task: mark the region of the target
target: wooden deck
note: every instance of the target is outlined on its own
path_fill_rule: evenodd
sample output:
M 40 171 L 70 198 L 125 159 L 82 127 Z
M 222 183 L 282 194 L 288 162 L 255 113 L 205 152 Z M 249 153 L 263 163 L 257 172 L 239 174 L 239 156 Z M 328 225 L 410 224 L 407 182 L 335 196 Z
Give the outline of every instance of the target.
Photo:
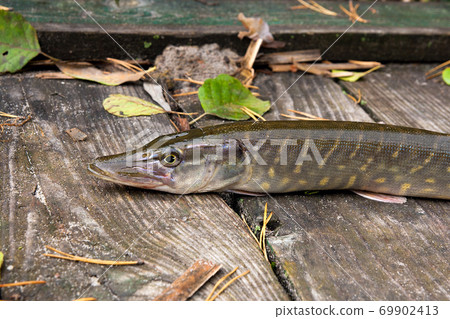
M 255 198 L 228 194 L 172 195 L 116 185 L 99 180 L 89 175 L 85 166 L 96 157 L 124 151 L 131 142 L 144 142 L 153 136 L 174 132 L 167 114 L 136 118 L 118 118 L 103 110 L 102 101 L 112 92 L 148 98 L 140 83 L 110 87 L 79 80 L 44 80 L 36 78 L 37 70 L 0 76 L 0 111 L 20 115 L 32 114 L 33 120 L 22 127 L 7 128 L 0 143 L 0 250 L 6 255 L 1 274 L 1 283 L 30 280 L 45 280 L 48 284 L 1 289 L 0 299 L 41 300 L 71 300 L 81 297 L 95 297 L 101 300 L 152 300 L 199 258 L 224 265 L 190 300 L 204 300 L 220 277 L 239 265 L 238 274 L 250 269 L 250 274 L 231 285 L 217 300 L 450 300 L 449 236 L 450 232 L 450 201 L 408 198 L 407 204 L 398 205 L 373 202 L 347 192 L 323 192 L 316 194 L 294 194 Z M 450 132 L 450 90 L 440 79 L 425 81 L 424 73 L 436 64 L 390 64 L 354 84 L 311 75 L 258 73 L 255 83 L 263 97 L 277 102 L 265 117 L 274 121 L 289 109 L 296 109 L 332 120 L 374 121 Z M 139 266 L 109 267 L 54 259 L 42 256 L 47 244 L 68 253 L 99 259 L 140 260 L 146 262 Z M 177 70 L 181 75 L 187 67 L 195 79 L 203 79 L 233 68 L 229 65 L 222 68 L 201 56 L 202 63 L 194 66 L 195 53 L 178 59 Z M 265 202 L 275 215 L 269 225 L 268 243 L 270 262 L 266 261 L 241 218 L 245 217 L 252 229 L 261 225 Z M 172 105 L 188 111 L 201 111 L 196 96 L 178 98 Z M 89 135 L 86 141 L 76 143 L 64 132 L 74 126 Z M 431 21 L 426 33 L 448 42 L 445 25 L 433 27 Z M 73 32 L 74 38 L 84 34 L 58 23 L 55 27 L 62 39 Z M 195 90 L 196 86 L 179 82 L 169 85 L 171 93 Z M 208 116 L 197 122 L 198 127 L 224 122 Z M 50 21 L 39 21 L 41 35 L 50 34 Z M 356 95 L 361 90 L 363 103 L 355 104 L 344 92 Z M 198 39 L 202 43 L 214 42 L 209 35 Z M 83 56 L 85 49 L 81 48 L 74 56 Z M 88 39 L 97 39 L 98 33 L 93 32 Z M 103 51 L 94 51 L 95 55 L 105 57 Z M 436 52 L 433 59 L 439 58 L 444 52 Z M 393 58 L 386 51 L 385 60 Z M 330 26 L 334 33 L 339 26 Z

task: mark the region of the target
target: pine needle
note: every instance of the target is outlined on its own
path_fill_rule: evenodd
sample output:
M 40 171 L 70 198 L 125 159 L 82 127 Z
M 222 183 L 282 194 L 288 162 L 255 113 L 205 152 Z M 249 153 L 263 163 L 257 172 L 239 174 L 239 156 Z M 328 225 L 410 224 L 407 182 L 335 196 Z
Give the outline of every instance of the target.
M 247 222 L 246 221 L 244 216 L 242 216 L 242 218 L 250 233 L 255 240 L 258 244 L 259 246 L 259 242 L 256 236 L 251 230 Z
M 204 83 L 204 81 L 192 80 L 194 79 L 189 78 L 185 79 L 179 78 L 175 78 L 174 81 L 188 82 L 191 83 L 199 85 L 203 85 Z M 247 84 L 243 84 L 246 88 L 253 89 L 259 89 L 259 87 Z
M 250 273 L 250 270 L 247 270 L 247 271 L 236 277 L 227 282 L 213 297 L 207 296 L 209 297 L 205 300 L 208 301 L 213 301 L 228 287 L 234 282 L 240 278 Z M 221 280 L 224 279 L 236 271 L 238 267 L 237 266 L 234 270 L 222 278 Z M 217 288 L 218 285 L 216 284 L 217 285 L 213 288 Z
M 357 14 L 357 10 L 359 6 L 359 4 L 358 4 L 355 6 L 353 6 L 353 1 L 351 0 L 349 0 L 349 10 L 348 10 L 344 7 L 341 5 L 339 5 L 340 9 L 347 15 L 348 15 L 351 21 L 354 22 L 356 21 L 364 23 L 368 23 L 369 21 L 362 18 Z
M 173 94 L 173 97 L 187 96 L 192 95 L 198 94 L 198 91 L 191 91 L 193 92 L 188 92 L 176 94 Z
M 97 299 L 93 297 L 83 297 L 85 298 L 81 298 L 73 300 L 74 301 L 97 301 Z
M 0 111 L 0 116 L 12 118 L 17 118 L 20 116 L 10 114 Z
M 219 285 L 227 278 L 233 274 L 238 268 L 239 267 L 235 267 L 232 271 L 227 274 L 220 279 L 218 281 L 214 287 L 213 288 L 211 292 L 205 300 L 206 301 L 210 301 L 210 299 Z
M 310 0 L 311 3 L 301 0 L 298 0 L 302 5 L 311 10 L 327 15 L 333 16 L 337 16 L 338 15 L 337 13 L 327 9 L 320 5 L 314 1 Z
M 144 263 L 141 261 L 118 261 L 104 260 L 81 257 L 65 253 L 47 245 L 45 247 L 61 255 L 63 256 L 61 256 L 52 254 L 48 254 L 46 253 L 42 255 L 44 256 L 74 261 L 78 261 L 88 263 L 104 265 L 120 266 L 123 265 L 140 265 Z
M 436 73 L 432 74 L 434 72 L 435 72 L 441 68 L 442 68 L 450 64 L 450 60 L 447 61 L 433 68 L 427 72 L 425 73 L 426 77 L 427 80 L 431 79 L 440 75 L 443 73 L 443 70 L 440 71 Z
M 291 112 L 305 116 L 315 120 L 327 120 L 327 119 L 319 117 L 316 116 L 308 113 L 296 110 L 290 109 L 287 110 L 290 112 Z
M 45 281 L 24 281 L 22 282 L 12 283 L 0 284 L 0 288 L 9 287 L 22 286 L 27 285 L 40 284 L 44 284 L 47 282 Z
M 189 125 L 191 125 L 199 120 L 203 117 L 209 113 L 204 113 L 202 114 L 196 118 L 189 122 Z
M 256 117 L 262 120 L 262 121 L 266 121 L 260 114 L 244 106 L 240 108 L 243 111 L 251 117 L 256 121 L 259 121 L 254 117 Z

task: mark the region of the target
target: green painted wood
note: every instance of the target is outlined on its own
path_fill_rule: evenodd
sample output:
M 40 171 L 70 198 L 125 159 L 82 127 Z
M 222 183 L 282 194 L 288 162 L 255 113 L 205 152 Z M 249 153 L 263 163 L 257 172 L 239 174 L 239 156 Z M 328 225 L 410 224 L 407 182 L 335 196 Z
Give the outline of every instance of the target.
M 320 2 L 325 6 L 339 13 L 337 17 L 327 16 L 308 10 L 289 10 L 298 3 L 293 0 L 272 1 L 266 0 L 234 1 L 217 1 L 217 6 L 208 6 L 196 1 L 120 1 L 120 8 L 115 1 L 79 1 L 80 7 L 72 0 L 54 1 L 37 1 L 17 0 L 4 3 L 24 15 L 36 27 L 42 48 L 47 53 L 62 59 L 96 59 L 108 56 L 119 58 L 131 58 L 117 46 L 117 42 L 134 58 L 155 58 L 168 45 L 197 45 L 216 42 L 223 47 L 233 48 L 243 55 L 248 44 L 247 40 L 241 41 L 235 35 L 244 29 L 236 17 L 240 11 L 249 16 L 260 16 L 268 22 L 277 39 L 286 42 L 285 50 L 319 49 L 323 52 L 329 48 L 342 33 L 347 32 L 326 54 L 325 58 L 335 60 L 353 59 L 387 61 L 442 61 L 447 59 L 446 50 L 450 45 L 449 3 L 421 3 L 377 2 L 374 7 L 378 13 L 369 12 L 364 17 L 370 20 L 369 24 L 357 23 L 349 29 L 351 23 L 337 6 L 341 3 L 347 6 L 347 2 Z M 114 38 L 115 42 L 92 20 L 95 19 Z M 360 13 L 371 3 L 362 2 Z
M 290 10 L 291 6 L 300 5 L 294 0 L 273 1 L 269 0 L 255 0 L 245 1 L 237 0 L 227 1 L 221 0 L 214 1 L 217 5 L 209 6 L 197 1 L 161 0 L 152 1 L 148 0 L 140 1 L 124 0 L 116 1 L 112 0 L 104 1 L 78 1 L 79 5 L 75 1 L 67 0 L 57 1 L 43 0 L 15 0 L 4 3 L 24 15 L 30 22 L 45 23 L 94 24 L 94 22 L 82 11 L 81 7 L 91 14 L 100 24 L 179 26 L 240 26 L 240 22 L 236 19 L 238 12 L 243 12 L 248 16 L 260 16 L 272 26 L 320 26 L 345 27 L 349 25 L 348 17 L 338 8 L 341 3 L 348 9 L 348 1 L 319 1 L 323 6 L 338 13 L 337 17 L 324 15 L 310 10 Z M 450 13 L 450 5 L 444 2 L 418 3 L 380 2 L 375 4 L 376 14 L 369 12 L 363 17 L 371 21 L 369 27 L 441 28 L 450 28 L 448 17 Z M 372 1 L 360 2 L 359 13 L 363 13 L 372 3 Z M 365 24 L 358 24 L 356 28 L 364 28 Z

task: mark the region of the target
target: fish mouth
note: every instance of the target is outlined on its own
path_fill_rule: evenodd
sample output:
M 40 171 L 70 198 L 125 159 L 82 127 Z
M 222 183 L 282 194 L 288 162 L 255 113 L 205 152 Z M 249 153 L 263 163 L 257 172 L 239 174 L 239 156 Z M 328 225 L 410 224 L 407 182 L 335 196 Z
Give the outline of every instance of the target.
M 88 164 L 88 172 L 92 175 L 103 180 L 124 185 L 140 188 L 148 189 L 152 189 L 163 185 L 163 183 L 150 175 L 139 173 L 121 173 L 120 169 L 109 167 L 107 162 L 94 161 L 96 162 Z

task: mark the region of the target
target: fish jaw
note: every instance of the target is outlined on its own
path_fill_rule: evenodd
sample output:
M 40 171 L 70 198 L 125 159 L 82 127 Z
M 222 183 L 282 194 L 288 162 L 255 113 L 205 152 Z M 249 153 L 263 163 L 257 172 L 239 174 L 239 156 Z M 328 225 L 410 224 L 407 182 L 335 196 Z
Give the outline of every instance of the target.
M 148 172 L 144 166 L 133 163 L 131 165 L 127 164 L 126 157 L 121 154 L 117 155 L 97 158 L 93 163 L 88 164 L 88 171 L 93 175 L 98 178 L 108 181 L 124 185 L 147 189 L 153 189 L 161 187 L 170 182 L 170 173 L 166 172 L 157 172 L 160 174 L 156 174 L 152 171 Z

